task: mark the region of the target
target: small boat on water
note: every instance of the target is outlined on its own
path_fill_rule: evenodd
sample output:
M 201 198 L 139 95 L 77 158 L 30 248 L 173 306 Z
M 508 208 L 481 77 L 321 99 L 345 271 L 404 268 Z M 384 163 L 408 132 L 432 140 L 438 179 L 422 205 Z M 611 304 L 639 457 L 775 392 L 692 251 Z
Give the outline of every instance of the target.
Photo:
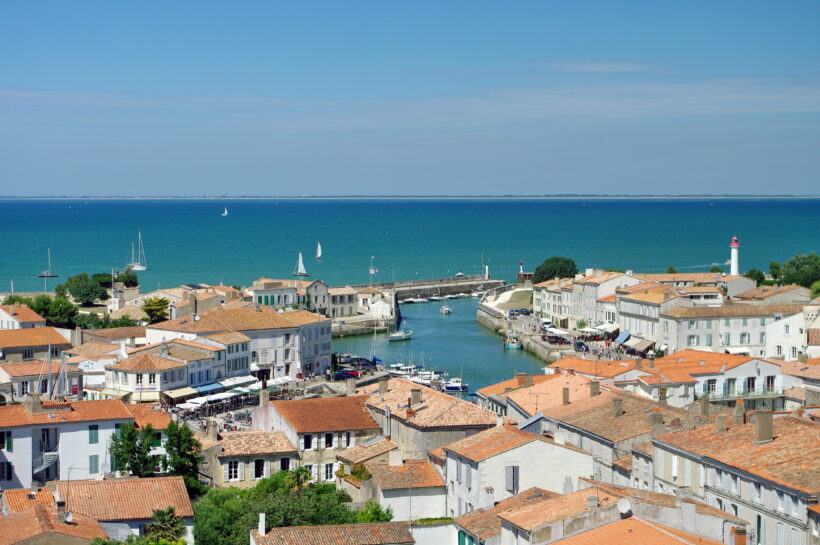
M 458 297 L 458 295 L 452 294 L 448 295 L 444 295 L 445 299 L 450 299 L 450 300 L 459 298 Z
M 475 291 L 471 293 L 470 296 L 474 298 L 481 298 L 486 293 L 482 291 Z
M 428 299 L 422 298 L 411 298 L 403 300 L 403 303 L 412 304 L 421 303 L 425 303 L 429 301 Z
M 147 269 L 147 260 L 145 254 L 141 233 L 142 232 L 138 232 L 138 249 L 135 259 L 134 246 L 132 241 L 131 254 L 131 262 L 125 268 L 135 271 L 143 271 Z
M 461 377 L 454 377 L 442 383 L 442 391 L 449 392 L 464 392 L 468 391 L 468 384 L 462 382 Z
M 456 298 L 469 298 L 471 294 L 462 292 L 463 293 L 458 293 L 456 296 Z
M 410 377 L 415 376 L 419 372 L 419 368 L 412 364 L 407 365 L 400 363 L 394 363 L 389 366 L 389 372 L 390 374 L 402 377 Z
M 225 207 L 222 212 L 221 216 L 224 217 L 229 215 L 228 209 Z
M 304 266 L 301 252 L 299 251 L 297 265 L 292 276 L 303 277 L 309 276 L 308 275 Z
M 444 304 L 440 309 L 440 313 L 443 315 L 448 315 L 452 313 L 452 308 L 448 305 Z
M 445 297 L 441 296 L 430 296 L 428 299 L 428 301 L 441 301 L 445 300 Z
M 522 348 L 522 345 L 518 338 L 516 334 L 508 331 L 505 336 L 504 343 L 505 348 L 509 350 L 517 350 Z
M 52 268 L 52 263 L 51 259 L 50 248 L 48 250 L 48 268 L 40 273 L 38 276 L 40 278 L 55 278 L 59 275 L 55 273 Z
M 413 331 L 409 329 L 405 328 L 406 329 L 398 330 L 388 335 L 388 341 L 392 342 L 409 340 L 412 337 Z
M 316 258 L 315 256 L 315 258 L 317 261 L 322 259 L 322 250 L 320 242 L 317 242 Z

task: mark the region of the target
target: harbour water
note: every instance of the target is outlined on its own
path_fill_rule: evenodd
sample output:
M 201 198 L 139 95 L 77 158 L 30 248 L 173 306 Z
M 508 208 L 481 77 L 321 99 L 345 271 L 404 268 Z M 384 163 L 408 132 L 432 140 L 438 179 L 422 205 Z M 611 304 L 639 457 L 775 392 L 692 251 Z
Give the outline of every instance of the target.
M 333 351 L 354 353 L 364 356 L 376 355 L 388 365 L 397 362 L 423 364 L 425 368 L 448 371 L 450 377 L 461 376 L 472 392 L 482 387 L 513 376 L 514 372 L 542 373 L 544 363 L 528 353 L 520 350 L 504 350 L 500 337 L 475 322 L 477 299 L 457 299 L 445 301 L 454 310 L 451 315 L 442 316 L 439 309 L 445 302 L 432 302 L 402 306 L 403 326 L 413 330 L 412 340 L 389 343 L 385 334 L 366 335 L 333 339 Z

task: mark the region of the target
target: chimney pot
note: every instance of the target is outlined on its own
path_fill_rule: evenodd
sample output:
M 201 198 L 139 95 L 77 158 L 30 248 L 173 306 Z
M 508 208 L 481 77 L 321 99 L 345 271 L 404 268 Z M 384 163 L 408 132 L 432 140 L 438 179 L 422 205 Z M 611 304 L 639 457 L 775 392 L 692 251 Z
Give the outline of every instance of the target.
M 600 394 L 600 385 L 598 381 L 591 381 L 589 384 L 590 393 L 590 397 L 594 397 Z
M 270 397 L 270 392 L 264 387 L 260 390 L 259 397 L 259 407 L 266 407 L 269 403 Z
M 345 383 L 346 389 L 346 395 L 349 396 L 355 396 L 356 390 L 356 382 L 354 378 L 348 378 L 350 379 L 346 379 Z
M 61 500 L 56 500 L 57 518 L 57 522 L 60 524 L 66 524 L 65 517 L 65 512 L 66 514 L 65 505 L 65 501 Z
M 567 405 L 570 404 L 570 391 L 568 387 L 563 387 L 562 392 L 563 405 Z
M 386 378 L 380 378 L 379 381 L 379 392 L 380 394 L 384 394 L 388 393 L 388 378 L 384 377 Z
M 598 497 L 594 496 L 589 496 L 587 499 L 587 505 L 588 509 L 594 509 L 599 507 Z
M 756 410 L 755 417 L 755 443 L 757 444 L 769 442 L 773 440 L 773 417 L 771 409 L 769 407 L 763 406 Z
M 642 358 L 637 358 L 635 361 L 636 370 L 637 369 L 642 369 L 643 367 L 643 362 Z
M 422 397 L 422 393 L 421 389 L 413 388 L 415 389 L 411 389 L 411 392 L 410 405 L 415 405 L 421 403 Z
M 700 401 L 700 411 L 703 416 L 709 416 L 710 412 L 710 409 L 708 397 L 705 397 L 705 396 L 700 398 L 699 403 Z
M 260 536 L 264 536 L 266 531 L 266 514 L 263 512 L 259 512 L 258 526 L 257 530 Z
M 716 433 L 724 433 L 728 430 L 727 421 L 727 415 L 723 414 L 716 415 Z
M 741 425 L 746 423 L 745 405 L 743 399 L 737 399 L 734 409 L 734 414 L 733 418 L 736 423 Z
M 525 377 L 525 387 L 531 387 L 533 384 L 533 379 L 532 375 L 527 374 Z

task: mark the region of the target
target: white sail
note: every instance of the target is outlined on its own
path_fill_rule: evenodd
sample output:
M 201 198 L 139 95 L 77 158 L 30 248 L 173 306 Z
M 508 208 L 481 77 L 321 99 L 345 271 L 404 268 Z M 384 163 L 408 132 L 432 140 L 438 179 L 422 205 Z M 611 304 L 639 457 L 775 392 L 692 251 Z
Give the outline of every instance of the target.
M 297 265 L 295 270 L 293 274 L 295 275 L 293 276 L 307 276 L 306 270 L 304 266 L 301 252 L 299 252 Z
M 228 215 L 229 213 L 228 214 L 228 209 L 225 207 L 222 214 L 221 214 L 223 217 Z
M 141 232 L 138 232 L 138 248 L 135 262 L 134 257 L 133 242 L 132 245 L 132 258 L 131 262 L 128 267 L 133 270 L 138 271 L 142 271 L 147 269 L 147 262 L 141 236 Z
M 322 258 L 322 250 L 321 245 L 318 241 L 317 243 L 316 258 L 317 260 L 321 260 Z

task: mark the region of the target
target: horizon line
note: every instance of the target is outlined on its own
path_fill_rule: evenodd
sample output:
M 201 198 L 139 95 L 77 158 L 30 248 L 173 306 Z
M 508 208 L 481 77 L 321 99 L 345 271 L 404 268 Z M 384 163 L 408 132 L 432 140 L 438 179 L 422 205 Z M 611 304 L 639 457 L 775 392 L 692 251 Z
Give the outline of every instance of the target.
M 378 199 L 383 200 L 569 200 L 578 199 L 611 200 L 648 199 L 719 199 L 723 200 L 742 199 L 820 199 L 820 194 L 579 194 L 565 193 L 563 194 L 523 194 L 443 195 L 382 195 L 374 194 L 350 195 L 179 195 L 0 195 L 0 201 L 25 200 L 29 201 L 42 200 L 374 200 Z

